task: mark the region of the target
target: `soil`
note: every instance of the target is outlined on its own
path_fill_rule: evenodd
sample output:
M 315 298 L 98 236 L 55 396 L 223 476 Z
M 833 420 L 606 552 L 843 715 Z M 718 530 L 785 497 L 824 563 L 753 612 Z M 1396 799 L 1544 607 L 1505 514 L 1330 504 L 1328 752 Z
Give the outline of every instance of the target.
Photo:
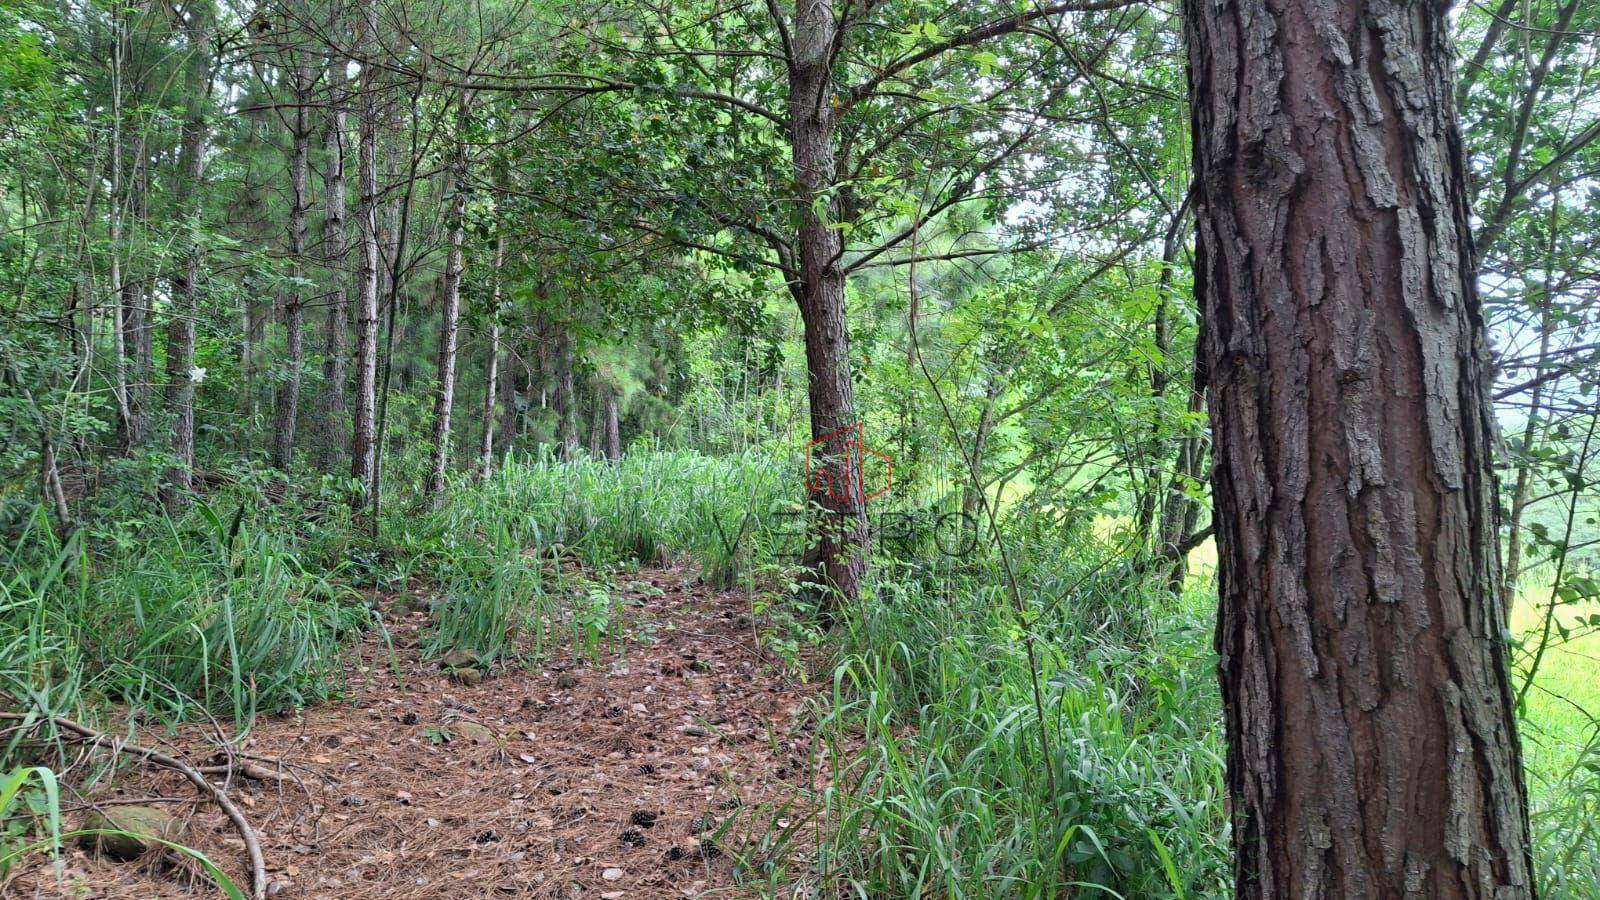
M 750 595 L 705 589 L 688 569 L 664 567 L 616 576 L 629 636 L 595 658 L 554 646 L 534 668 L 491 667 L 480 682 L 423 658 L 420 647 L 428 613 L 389 605 L 395 658 L 377 633 L 369 634 L 353 657 L 349 698 L 258 722 L 238 750 L 277 777 L 259 780 L 237 776 L 229 792 L 259 834 L 273 898 L 461 898 L 465 897 L 656 898 L 750 896 L 803 858 L 805 797 L 823 785 L 828 767 L 808 724 L 816 689 L 758 647 Z M 218 896 L 197 865 L 156 851 L 127 864 L 75 846 L 63 853 L 58 871 L 38 854 L 0 883 L 0 896 L 137 898 Z M 102 783 L 85 799 L 89 804 L 152 803 L 187 821 L 184 842 L 215 860 L 247 893 L 249 880 L 244 843 L 218 810 L 173 773 L 133 766 Z M 218 762 L 217 741 L 198 728 L 172 734 L 150 727 L 136 738 L 199 766 Z M 769 855 L 775 842 L 789 845 L 782 859 Z

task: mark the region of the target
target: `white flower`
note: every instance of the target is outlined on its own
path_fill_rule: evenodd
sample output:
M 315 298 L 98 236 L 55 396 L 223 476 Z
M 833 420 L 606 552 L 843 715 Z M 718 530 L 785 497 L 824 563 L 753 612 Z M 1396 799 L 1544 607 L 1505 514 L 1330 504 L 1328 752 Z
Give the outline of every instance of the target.
M 202 383 L 207 373 L 206 367 L 192 366 L 189 372 L 189 376 L 191 381 L 196 384 Z

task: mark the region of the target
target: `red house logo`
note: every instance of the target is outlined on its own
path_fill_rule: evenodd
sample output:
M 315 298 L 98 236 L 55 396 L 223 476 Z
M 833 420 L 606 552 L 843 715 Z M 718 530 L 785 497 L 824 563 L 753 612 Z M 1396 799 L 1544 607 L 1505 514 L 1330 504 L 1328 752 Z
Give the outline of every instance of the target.
M 806 448 L 807 487 L 812 493 L 826 496 L 840 502 L 854 500 L 864 505 L 867 501 L 887 493 L 892 486 L 892 459 L 887 455 L 871 449 L 863 443 L 863 423 L 856 423 L 811 441 Z M 882 467 L 881 486 L 869 492 L 868 483 L 879 483 L 878 469 Z M 843 441 L 836 454 L 828 454 L 828 446 Z

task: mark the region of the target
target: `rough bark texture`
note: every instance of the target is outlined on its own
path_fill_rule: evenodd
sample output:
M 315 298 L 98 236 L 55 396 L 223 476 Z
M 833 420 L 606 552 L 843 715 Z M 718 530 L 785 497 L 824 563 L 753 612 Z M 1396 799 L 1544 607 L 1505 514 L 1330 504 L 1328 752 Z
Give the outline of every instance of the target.
M 278 387 L 275 398 L 273 466 L 287 472 L 293 460 L 304 358 L 305 248 L 306 218 L 310 203 L 309 180 L 309 153 L 311 134 L 308 109 L 312 79 L 310 62 L 301 53 L 294 70 L 293 81 L 296 106 L 291 118 L 291 151 L 289 163 L 290 199 L 288 234 L 289 274 L 293 282 L 284 298 L 282 314 L 286 345 L 288 369 Z
M 328 61 L 329 97 L 329 114 L 324 133 L 324 262 L 330 273 L 324 351 L 321 423 L 323 432 L 320 444 L 324 468 L 343 455 L 349 446 L 345 409 L 347 373 L 349 310 L 346 289 L 347 276 L 345 143 L 347 134 L 347 116 L 345 108 L 345 61 L 334 57 Z
M 617 394 L 614 388 L 607 386 L 603 395 L 604 425 L 604 452 L 607 459 L 614 462 L 620 460 L 622 452 L 620 433 L 620 414 Z
M 364 505 L 371 500 L 376 458 L 376 408 L 379 304 L 378 299 L 379 262 L 377 148 L 376 67 L 369 64 L 361 66 L 358 107 L 358 192 L 359 263 L 356 320 L 356 386 L 352 433 L 352 475 L 365 489 Z M 372 0 L 365 0 L 360 7 L 359 45 L 372 52 L 376 51 L 375 16 Z
M 1205 352 L 1217 463 L 1213 473 L 1221 597 L 1217 638 L 1226 717 L 1238 896 L 1246 898 L 1531 898 L 1526 799 L 1508 679 L 1497 556 L 1485 339 L 1474 281 L 1462 158 L 1454 123 L 1448 31 L 1444 5 L 1344 0 L 1186 0 L 1198 205 L 1197 289 L 1206 317 Z
M 837 109 L 833 101 L 832 53 L 838 29 L 833 0 L 809 0 L 798 5 L 794 23 L 789 99 L 792 159 L 799 191 L 799 283 L 795 292 L 804 327 L 812 438 L 823 443 L 812 455 L 824 465 L 835 459 L 848 467 L 850 427 L 856 425 L 845 301 L 841 232 L 831 224 L 835 206 L 832 196 L 837 176 L 835 141 Z M 865 504 L 858 491 L 847 491 L 841 496 L 823 492 L 813 496 L 820 506 L 817 557 L 825 584 L 850 601 L 857 599 L 866 561 L 868 534 Z

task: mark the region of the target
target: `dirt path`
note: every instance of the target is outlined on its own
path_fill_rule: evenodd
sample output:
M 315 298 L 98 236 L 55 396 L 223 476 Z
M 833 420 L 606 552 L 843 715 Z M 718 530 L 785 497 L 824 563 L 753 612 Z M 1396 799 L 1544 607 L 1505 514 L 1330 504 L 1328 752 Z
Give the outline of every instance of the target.
M 369 635 L 349 700 L 321 705 L 289 718 L 261 719 L 245 751 L 284 762 L 297 780 L 238 783 L 233 794 L 260 833 L 273 897 L 357 898 L 558 897 L 636 898 L 750 895 L 750 887 L 736 887 L 735 868 L 742 858 L 759 866 L 758 846 L 794 814 L 783 809 L 811 775 L 809 734 L 801 725 L 810 689 L 778 676 L 753 648 L 748 595 L 709 591 L 692 582 L 692 571 L 643 570 L 617 579 L 632 639 L 597 665 L 558 648 L 540 669 L 492 673 L 479 684 L 462 684 L 418 658 L 425 613 L 408 612 L 394 628 L 405 691 L 392 676 L 382 642 Z M 25 873 L 0 890 L 2 895 L 140 898 L 214 895 L 214 889 L 159 862 L 116 863 L 76 848 L 65 855 L 65 889 L 43 868 Z M 190 820 L 185 842 L 206 852 L 247 887 L 242 842 L 211 807 L 183 802 L 163 807 Z M 192 797 L 179 780 L 161 773 L 133 772 L 95 793 L 96 800 Z M 178 740 L 191 761 L 208 761 L 201 741 Z

